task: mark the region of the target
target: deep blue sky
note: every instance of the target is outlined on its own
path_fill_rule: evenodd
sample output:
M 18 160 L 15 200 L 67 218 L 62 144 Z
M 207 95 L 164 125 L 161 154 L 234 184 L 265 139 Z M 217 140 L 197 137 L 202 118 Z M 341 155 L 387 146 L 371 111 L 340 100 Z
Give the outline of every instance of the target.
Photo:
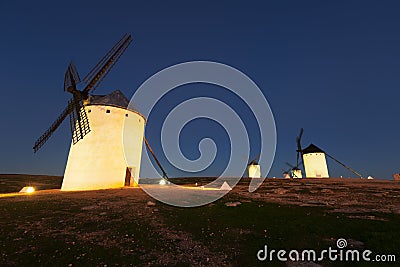
M 63 76 L 70 60 L 74 61 L 81 75 L 85 75 L 91 68 L 125 32 L 130 32 L 135 40 L 96 92 L 102 95 L 118 88 L 130 97 L 139 85 L 157 71 L 177 63 L 193 60 L 212 60 L 230 65 L 244 72 L 257 83 L 268 99 L 276 120 L 278 141 L 275 161 L 269 176 L 281 176 L 286 161 L 295 162 L 295 138 L 301 126 L 305 128 L 303 146 L 313 142 L 363 174 L 389 179 L 394 172 L 399 172 L 400 92 L 400 4 L 396 1 L 270 1 L 232 3 L 232 1 L 144 1 L 137 3 L 130 1 L 59 2 L 55 1 L 1 1 L 0 5 L 1 53 L 0 77 L 2 93 L 0 111 L 1 133 L 0 173 L 63 174 L 70 142 L 68 126 L 66 122 L 38 154 L 32 152 L 33 143 L 61 112 L 70 96 L 63 91 Z M 196 155 L 196 145 L 192 142 L 200 135 L 183 141 L 183 150 L 190 158 Z M 329 160 L 331 176 L 354 176 Z M 204 94 L 215 91 L 211 88 L 192 85 L 185 92 Z M 211 123 L 209 135 L 224 137 L 224 131 Z M 156 130 L 148 135 L 158 152 Z M 199 131 L 199 124 L 192 129 L 185 130 L 189 136 Z M 227 145 L 223 139 L 220 146 Z

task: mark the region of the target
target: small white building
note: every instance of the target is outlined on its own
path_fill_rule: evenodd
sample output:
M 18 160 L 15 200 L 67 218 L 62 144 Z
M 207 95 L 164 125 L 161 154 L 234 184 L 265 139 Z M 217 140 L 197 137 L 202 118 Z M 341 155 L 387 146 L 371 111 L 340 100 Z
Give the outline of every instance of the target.
M 308 147 L 302 150 L 303 155 L 303 159 L 306 176 L 308 178 L 329 178 L 328 168 L 326 160 L 325 152 L 313 144 L 310 144 Z
M 88 102 L 84 105 L 87 115 L 90 127 L 90 132 L 81 140 L 75 144 L 71 143 L 68 159 L 61 189 L 63 191 L 88 190 L 115 188 L 126 186 L 132 186 L 138 183 L 142 150 L 145 120 L 144 116 L 135 110 L 128 109 L 129 100 L 119 91 L 114 91 L 113 93 L 103 96 L 90 96 Z M 128 133 L 129 137 L 124 139 L 124 134 Z M 130 162 L 128 167 L 126 162 Z

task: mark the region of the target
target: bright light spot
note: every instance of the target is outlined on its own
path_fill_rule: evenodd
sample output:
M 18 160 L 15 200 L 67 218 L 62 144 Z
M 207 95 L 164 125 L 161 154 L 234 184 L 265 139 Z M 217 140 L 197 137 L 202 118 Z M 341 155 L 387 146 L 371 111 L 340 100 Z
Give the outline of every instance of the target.
M 20 191 L 20 193 L 26 193 L 30 194 L 34 192 L 35 192 L 35 188 L 31 186 L 26 186 L 28 187 L 23 187 Z
M 161 185 L 166 185 L 166 180 L 165 179 L 161 179 L 159 183 Z
M 26 192 L 29 193 L 33 193 L 35 191 L 34 187 L 28 187 Z
M 26 193 L 30 194 L 34 192 L 35 192 L 35 188 L 31 186 L 28 186 L 24 187 L 18 192 L 22 193 Z

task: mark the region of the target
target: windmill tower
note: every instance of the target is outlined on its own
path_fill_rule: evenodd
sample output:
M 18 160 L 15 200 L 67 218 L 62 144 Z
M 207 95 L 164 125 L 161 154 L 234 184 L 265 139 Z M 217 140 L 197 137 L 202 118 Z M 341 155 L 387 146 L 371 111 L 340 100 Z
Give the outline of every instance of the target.
M 72 98 L 62 113 L 46 132 L 37 140 L 33 148 L 36 153 L 57 129 L 68 115 L 70 118 L 70 127 L 72 135 L 72 141 L 61 189 L 66 191 L 77 190 L 89 190 L 121 187 L 125 185 L 133 185 L 138 182 L 144 130 L 145 118 L 138 112 L 128 108 L 129 101 L 119 90 L 108 95 L 100 96 L 92 94 L 132 41 L 132 37 L 126 34 L 117 43 L 100 61 L 84 79 L 84 85 L 82 90 L 77 90 L 77 84 L 81 82 L 75 65 L 71 62 L 66 72 L 64 82 L 64 90 L 72 94 Z M 127 144 L 123 145 L 123 126 L 126 132 L 130 133 L 130 138 Z M 130 160 L 131 166 L 126 166 L 125 154 Z
M 247 166 L 248 176 L 250 178 L 261 178 L 261 171 L 260 166 L 258 162 L 258 160 L 260 156 L 260 154 L 258 154 L 253 160 L 249 162 Z
M 325 153 L 323 150 L 311 143 L 308 147 L 303 150 L 302 150 L 304 165 L 305 170 L 307 179 L 308 178 L 329 178 L 328 168 L 327 165 Z

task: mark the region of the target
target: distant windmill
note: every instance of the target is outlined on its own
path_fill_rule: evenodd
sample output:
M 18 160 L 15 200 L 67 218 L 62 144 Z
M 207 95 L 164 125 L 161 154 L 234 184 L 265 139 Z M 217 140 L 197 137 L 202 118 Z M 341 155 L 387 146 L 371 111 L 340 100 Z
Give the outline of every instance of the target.
M 258 161 L 260 157 L 261 154 L 259 154 L 254 158 L 247 164 L 248 176 L 250 178 L 260 178 L 261 176 L 261 171 L 260 166 Z
M 301 144 L 301 138 L 304 131 L 302 127 L 299 135 L 296 139 L 297 145 L 297 153 L 296 170 L 299 166 L 299 156 L 301 156 L 307 179 L 308 178 L 329 178 L 328 165 L 327 167 L 326 156 L 332 159 L 336 162 L 355 174 L 361 178 L 362 178 L 362 175 L 343 163 L 338 160 L 329 154 L 325 151 L 313 144 L 310 145 L 304 149 L 302 149 Z M 301 176 L 301 169 L 300 174 Z
M 291 178 L 290 174 L 290 170 L 286 170 L 282 169 L 283 171 L 283 178 L 287 179 Z
M 294 166 L 292 168 L 292 165 L 290 165 L 290 168 L 286 170 L 282 168 L 283 174 L 283 178 L 288 178 L 286 179 L 292 178 L 291 173 L 292 175 L 292 169 Z M 286 164 L 288 164 L 287 162 Z
M 304 166 L 307 179 L 308 178 L 329 178 L 328 168 L 325 155 L 327 154 L 324 151 L 313 144 L 310 144 L 308 147 L 302 150 Z
M 121 56 L 132 41 L 132 37 L 126 33 L 98 63 L 83 80 L 83 90 L 76 89 L 81 80 L 73 63 L 71 62 L 65 74 L 64 85 L 64 90 L 72 94 L 72 98 L 61 114 L 51 126 L 35 143 L 33 148 L 36 153 L 57 129 L 69 114 L 70 118 L 70 128 L 73 136 L 61 190 L 80 190 L 110 188 L 121 187 L 125 185 L 133 185 L 138 182 L 144 131 L 145 119 L 139 112 L 128 107 L 129 101 L 119 90 L 107 95 L 96 95 L 92 94 Z M 124 127 L 128 135 L 128 141 L 124 143 L 122 139 Z
M 286 162 L 286 166 L 287 164 L 290 168 L 284 172 L 287 172 L 291 177 L 289 178 L 302 178 L 302 173 L 300 168 L 299 168 L 302 164 L 301 162 L 300 165 L 296 166 L 293 165 L 288 162 Z

